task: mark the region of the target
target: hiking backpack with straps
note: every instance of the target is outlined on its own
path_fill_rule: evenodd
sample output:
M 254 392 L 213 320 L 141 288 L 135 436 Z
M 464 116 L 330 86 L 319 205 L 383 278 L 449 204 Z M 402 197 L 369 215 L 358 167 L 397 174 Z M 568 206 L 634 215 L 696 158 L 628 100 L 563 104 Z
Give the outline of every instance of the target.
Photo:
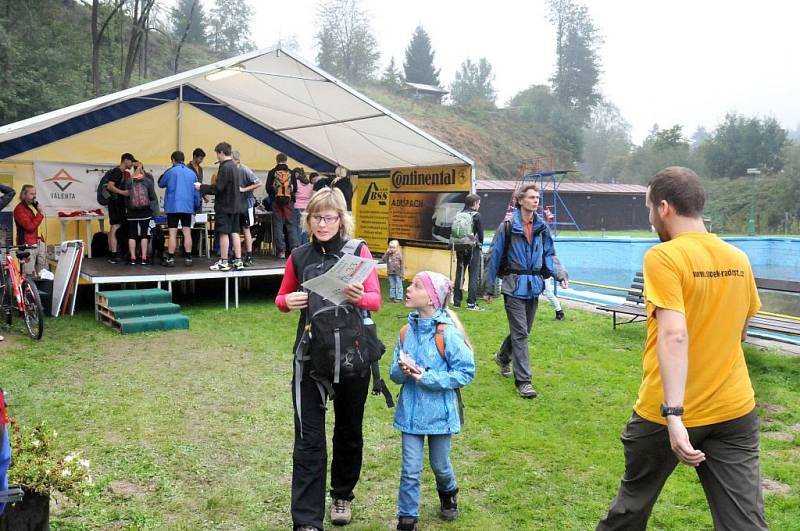
M 134 210 L 151 209 L 151 203 L 147 187 L 143 181 L 143 179 L 132 179 L 130 184 L 129 195 L 130 208 Z
M 385 352 L 385 347 L 378 337 L 376 327 L 368 311 L 359 309 L 348 301 L 338 305 L 309 290 L 305 325 L 295 353 L 295 391 L 296 407 L 302 433 L 302 421 L 300 413 L 300 388 L 306 363 L 312 364 L 308 375 L 315 381 L 324 402 L 335 397 L 334 385 L 349 377 L 362 377 L 370 372 L 373 380 L 372 395 L 383 394 L 388 407 L 394 407 L 393 398 L 380 374 L 379 361 Z M 335 255 L 327 255 L 322 262 L 307 265 L 301 273 L 301 283 L 324 274 L 340 259 Z M 339 253 L 357 255 L 364 240 L 349 239 Z
M 273 189 L 275 193 L 275 200 L 278 205 L 288 205 L 291 201 L 291 172 L 288 170 L 279 169 L 274 172 Z
M 451 243 L 456 247 L 474 246 L 476 242 L 476 236 L 474 232 L 474 217 L 478 211 L 463 211 L 456 214 L 451 225 Z
M 105 173 L 99 182 L 96 192 L 96 199 L 98 203 L 102 206 L 108 206 L 111 198 L 111 192 L 107 190 L 107 186 L 112 177 L 112 173 L 114 169 L 112 169 Z
M 445 323 L 438 323 L 436 327 L 435 337 L 435 341 L 438 353 L 445 362 L 449 371 L 450 367 L 446 357 L 446 345 L 444 335 L 444 331 L 449 325 Z M 464 406 L 460 386 L 454 389 L 457 397 L 459 420 L 462 427 L 463 427 L 465 421 L 464 414 Z M 408 327 L 408 324 L 404 324 L 400 331 L 400 344 L 404 351 L 406 350 L 404 345 Z

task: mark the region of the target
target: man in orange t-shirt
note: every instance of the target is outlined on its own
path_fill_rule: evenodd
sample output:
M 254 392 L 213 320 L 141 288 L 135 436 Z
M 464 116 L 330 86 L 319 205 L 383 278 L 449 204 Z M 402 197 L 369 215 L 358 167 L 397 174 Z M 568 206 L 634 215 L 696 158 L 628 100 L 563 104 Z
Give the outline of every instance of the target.
M 651 222 L 663 243 L 653 247 L 644 255 L 644 290 L 647 312 L 647 337 L 643 359 L 643 378 L 632 415 L 622 435 L 625 458 L 625 472 L 616 498 L 596 529 L 644 530 L 660 490 L 679 462 L 694 467 L 705 491 L 716 529 L 768 529 L 764 516 L 759 463 L 759 421 L 741 342 L 745 337 L 747 322 L 761 306 L 749 260 L 744 253 L 706 231 L 702 218 L 705 196 L 699 177 L 689 168 L 669 167 L 656 174 L 648 184 L 647 201 Z

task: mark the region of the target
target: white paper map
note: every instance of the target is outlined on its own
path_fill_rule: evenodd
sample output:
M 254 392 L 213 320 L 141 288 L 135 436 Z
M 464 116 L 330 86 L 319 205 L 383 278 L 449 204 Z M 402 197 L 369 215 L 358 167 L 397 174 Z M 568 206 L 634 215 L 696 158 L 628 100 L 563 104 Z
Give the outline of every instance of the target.
M 322 275 L 306 281 L 301 285 L 306 289 L 319 295 L 337 305 L 342 304 L 346 299 L 342 291 L 347 285 L 364 282 L 376 265 L 377 261 L 345 253 L 331 269 Z

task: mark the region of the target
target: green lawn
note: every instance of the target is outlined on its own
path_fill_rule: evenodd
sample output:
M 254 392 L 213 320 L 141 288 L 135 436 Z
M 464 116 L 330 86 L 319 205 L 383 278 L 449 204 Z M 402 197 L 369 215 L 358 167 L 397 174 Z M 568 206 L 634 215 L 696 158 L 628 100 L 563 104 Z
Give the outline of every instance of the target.
M 95 322 L 89 310 L 71 319 L 48 320 L 44 340 L 36 344 L 12 332 L 0 349 L 3 387 L 9 392 L 11 414 L 24 423 L 43 421 L 58 432 L 65 449 L 78 450 L 91 460 L 95 483 L 84 505 L 63 507 L 52 517 L 53 529 L 288 529 L 292 438 L 291 349 L 297 314 L 279 314 L 271 300 L 250 295 L 239 310 L 224 311 L 216 301 L 187 306 L 191 331 L 122 336 Z M 439 521 L 433 476 L 425 470 L 421 518 L 425 529 L 593 529 L 615 493 L 624 463 L 618 436 L 631 410 L 639 382 L 643 325 L 626 326 L 613 333 L 608 317 L 567 309 L 567 322 L 554 322 L 552 309 L 545 303 L 536 322 L 532 342 L 534 383 L 541 397 L 529 402 L 517 397 L 511 381 L 499 377 L 492 356 L 507 330 L 501 304 L 496 301 L 486 313 L 460 312 L 477 351 L 478 377 L 465 390 L 466 430 L 454 440 L 453 460 L 461 490 L 461 518 L 451 525 Z M 798 529 L 800 507 L 800 359 L 748 348 L 748 359 L 766 431 L 780 434 L 762 440 L 763 476 L 789 486 L 790 494 L 766 494 L 767 518 L 773 529 Z M 400 454 L 399 436 L 391 427 L 392 414 L 378 397 L 370 397 L 365 418 L 365 462 L 350 529 L 393 529 Z M 712 524 L 702 490 L 692 470 L 681 466 L 666 485 L 651 519 L 652 529 L 710 529 Z M 383 338 L 390 346 L 407 313 L 401 305 L 388 305 L 375 316 Z M 124 496 L 111 492 L 111 482 L 127 481 L 140 495 Z

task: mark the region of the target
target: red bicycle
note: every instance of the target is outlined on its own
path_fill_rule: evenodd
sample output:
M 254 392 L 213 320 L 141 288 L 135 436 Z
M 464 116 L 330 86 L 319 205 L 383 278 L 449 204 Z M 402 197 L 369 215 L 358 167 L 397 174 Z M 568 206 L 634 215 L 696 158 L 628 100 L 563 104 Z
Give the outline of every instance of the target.
M 15 250 L 17 259 L 22 261 L 30 255 L 25 245 L 21 245 L 0 249 L 0 287 L 2 291 L 0 301 L 0 311 L 5 317 L 6 324 L 11 325 L 13 312 L 17 311 L 23 316 L 28 334 L 32 339 L 37 340 L 41 339 L 44 329 L 44 310 L 38 294 L 38 290 L 31 280 L 27 279 L 10 256 L 10 251 Z

